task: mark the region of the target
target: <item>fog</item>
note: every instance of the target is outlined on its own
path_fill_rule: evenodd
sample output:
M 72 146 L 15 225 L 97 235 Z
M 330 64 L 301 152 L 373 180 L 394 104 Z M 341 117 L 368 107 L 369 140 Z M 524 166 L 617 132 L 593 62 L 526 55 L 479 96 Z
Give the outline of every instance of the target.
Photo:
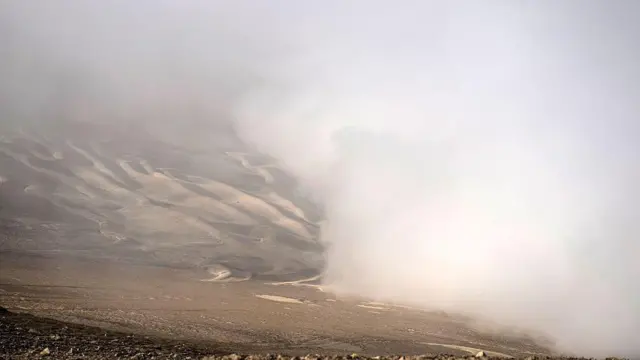
M 471 315 L 505 325 L 541 332 L 553 338 L 559 350 L 590 356 L 640 356 L 640 239 L 640 193 L 637 187 L 640 175 L 640 3 L 635 1 L 313 1 L 33 1 L 0 1 L 0 113 L 2 125 L 62 121 L 69 119 L 141 124 L 169 136 L 206 141 L 218 123 L 230 123 L 248 144 L 279 159 L 302 182 L 301 189 L 325 208 L 321 241 L 327 245 L 326 284 L 334 291 Z

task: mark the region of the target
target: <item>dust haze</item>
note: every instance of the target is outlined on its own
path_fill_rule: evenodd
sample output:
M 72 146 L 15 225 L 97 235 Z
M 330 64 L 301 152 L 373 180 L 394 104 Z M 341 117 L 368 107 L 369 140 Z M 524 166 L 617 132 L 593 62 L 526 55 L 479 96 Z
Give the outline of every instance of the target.
M 305 1 L 60 1 L 30 2 L 0 1 L 0 113 L 2 126 L 53 123 L 70 119 L 144 126 L 171 140 L 205 144 L 221 124 L 232 126 L 243 140 L 280 161 L 302 181 L 301 190 L 325 208 L 321 239 L 327 249 L 326 285 L 335 291 L 470 315 L 504 325 L 543 333 L 555 339 L 558 349 L 588 356 L 612 355 L 639 356 L 640 310 L 639 169 L 640 157 L 640 3 L 632 1 L 400 1 Z

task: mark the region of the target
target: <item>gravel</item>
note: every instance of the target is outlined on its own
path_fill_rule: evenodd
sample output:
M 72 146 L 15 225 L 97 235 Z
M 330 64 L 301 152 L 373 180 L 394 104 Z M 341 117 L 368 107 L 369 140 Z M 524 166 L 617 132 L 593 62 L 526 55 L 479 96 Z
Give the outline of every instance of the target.
M 480 360 L 502 359 L 484 356 L 484 353 L 463 357 L 444 354 L 433 356 L 392 356 L 366 357 L 355 354 L 340 356 L 323 356 L 319 355 L 291 356 L 273 354 L 251 355 L 231 354 L 242 349 L 234 349 L 218 344 L 171 340 L 131 334 L 64 322 L 23 313 L 13 313 L 0 306 L 0 359 L 182 359 L 223 360 L 384 360 L 440 360 L 467 359 Z M 551 357 L 530 357 L 526 360 L 546 360 L 557 359 Z M 573 358 L 561 358 L 569 360 Z
M 62 322 L 51 319 L 38 317 L 28 314 L 10 312 L 0 306 L 0 359 L 31 359 L 35 358 L 64 359 L 198 359 L 215 354 L 230 353 L 211 344 L 203 344 L 162 339 L 118 332 L 87 326 Z

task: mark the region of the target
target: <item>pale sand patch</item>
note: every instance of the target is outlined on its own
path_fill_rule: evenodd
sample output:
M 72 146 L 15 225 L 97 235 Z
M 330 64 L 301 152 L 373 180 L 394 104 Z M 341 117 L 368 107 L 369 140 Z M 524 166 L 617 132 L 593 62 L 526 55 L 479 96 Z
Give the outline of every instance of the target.
M 146 160 L 141 160 L 140 163 L 143 168 L 150 174 L 154 173 L 155 171 L 151 166 Z
M 52 150 L 52 146 L 46 138 L 45 136 L 39 135 L 28 134 L 28 133 L 21 131 L 23 137 L 32 141 L 40 145 L 48 150 L 49 154 L 40 153 L 38 150 L 34 149 L 28 151 L 35 157 L 47 161 L 51 161 L 60 160 L 64 158 L 62 152 L 56 149 Z
M 143 188 L 138 191 L 155 200 L 182 206 L 189 208 L 199 213 L 204 213 L 213 218 L 238 224 L 252 225 L 256 223 L 248 216 L 235 208 L 217 200 L 197 194 L 187 189 L 180 185 L 177 179 L 158 172 L 154 172 L 149 166 L 150 176 L 136 172 L 125 160 L 118 160 L 118 164 L 126 173 L 144 186 Z
M 118 243 L 127 239 L 127 237 L 121 234 L 114 232 L 100 229 L 99 231 L 101 235 L 102 235 L 106 238 L 111 240 L 115 243 Z
M 153 238 L 160 234 L 170 234 L 175 235 L 170 242 L 166 239 L 154 241 L 160 246 L 164 241 L 166 245 L 203 242 L 208 244 L 215 243 L 221 244 L 221 235 L 218 230 L 195 217 L 172 210 L 156 206 L 151 206 L 146 198 L 140 194 L 130 191 L 107 179 L 107 175 L 94 168 L 79 167 L 71 169 L 77 177 L 98 188 L 104 190 L 107 194 L 101 194 L 84 191 L 79 191 L 77 195 L 83 194 L 87 197 L 80 197 L 74 200 L 87 201 L 91 204 L 95 205 L 104 201 L 115 202 L 123 207 L 115 212 L 125 215 L 125 221 L 124 226 L 134 235 Z M 150 186 L 154 190 L 141 189 L 141 193 L 151 197 L 161 198 L 162 192 L 171 193 L 172 185 L 177 185 L 172 189 L 182 189 L 185 200 L 192 208 L 201 209 L 205 213 L 224 218 L 237 210 L 229 206 L 230 211 L 226 212 L 215 205 L 220 204 L 214 200 L 209 201 L 183 188 L 177 184 L 170 184 L 174 181 L 158 174 L 154 176 L 143 176 L 152 181 L 144 184 Z M 59 177 L 61 181 L 74 188 L 78 185 L 75 179 Z M 94 220 L 95 216 L 83 211 L 80 215 Z M 78 197 L 70 194 L 61 194 L 67 199 Z M 169 186 L 156 186 L 160 183 Z M 33 188 L 27 188 L 28 192 Z M 65 206 L 61 202 L 59 206 Z M 172 195 L 176 195 L 175 190 Z M 177 196 L 177 200 L 181 197 Z
M 28 194 L 34 194 L 38 192 L 38 188 L 34 185 L 29 185 L 25 187 L 23 191 Z
M 124 205 L 130 203 L 144 202 L 145 199 L 138 195 L 126 189 L 121 187 L 105 178 L 104 175 L 92 168 L 87 168 L 80 167 L 76 168 L 72 168 L 71 170 L 77 178 L 84 180 L 87 183 L 106 192 L 119 201 L 123 201 Z
M 266 184 L 272 184 L 274 180 L 273 176 L 262 166 L 252 166 L 246 159 L 246 154 L 244 153 L 226 152 L 227 156 L 231 157 L 241 162 L 241 165 L 246 169 L 252 171 L 261 176 L 262 176 Z
M 492 357 L 513 358 L 513 356 L 507 354 L 491 351 L 487 351 L 482 349 L 464 346 L 454 345 L 450 344 L 432 343 L 424 343 L 427 345 L 434 346 L 438 346 L 458 350 L 464 351 L 475 355 L 481 351 L 483 351 L 487 356 Z
M 231 270 L 225 266 L 220 264 L 216 264 L 209 267 L 207 270 L 213 277 L 209 279 L 205 279 L 200 281 L 207 282 L 236 282 L 249 280 L 251 277 L 251 273 L 242 274 L 245 276 L 232 276 L 233 274 Z
M 389 310 L 388 308 L 384 308 L 384 307 L 361 304 L 359 304 L 356 306 L 363 308 L 375 310 Z
M 16 153 L 7 149 L 0 148 L 0 152 L 1 152 L 15 160 L 30 168 L 34 170 L 51 176 L 57 178 L 67 178 L 65 177 L 58 176 L 58 174 L 54 172 L 34 166 L 30 163 L 27 157 L 23 154 Z
M 147 238 L 156 238 L 154 242 L 159 243 L 161 238 L 163 238 L 167 241 L 166 246 L 174 246 L 198 243 L 219 244 L 223 243 L 218 230 L 196 218 L 190 217 L 183 214 L 159 207 L 155 206 L 130 206 L 126 208 L 118 210 L 126 219 L 124 224 L 130 233 L 142 235 Z M 168 235 L 171 234 L 171 241 L 165 237 L 158 237 L 156 235 Z
M 48 161 L 52 161 L 59 160 L 54 157 L 50 155 L 41 154 L 41 153 L 34 149 L 31 149 L 29 152 L 32 156 L 41 160 Z
M 306 282 L 314 281 L 320 279 L 321 275 L 317 275 L 312 277 L 304 279 L 291 281 L 281 282 L 276 282 L 268 283 L 268 285 L 279 286 L 285 285 L 292 286 L 299 286 L 310 287 L 322 292 L 326 292 L 325 291 L 326 286 L 319 285 L 313 284 L 309 284 Z
M 306 221 L 307 220 L 304 211 L 297 207 L 294 203 L 287 199 L 274 192 L 270 192 L 264 197 L 270 202 L 279 206 L 289 211 L 297 216 L 297 217 Z
M 274 221 L 274 223 L 296 234 L 306 241 L 311 241 L 312 237 L 310 233 L 304 226 L 297 222 L 287 217 L 284 216 Z
M 128 230 L 136 234 L 151 236 L 160 233 L 175 235 L 173 242 L 177 244 L 192 243 L 200 241 L 211 242 L 219 242 L 220 232 L 213 227 L 197 219 L 172 210 L 156 206 L 149 206 L 147 199 L 140 195 L 118 186 L 108 181 L 100 174 L 94 170 L 86 169 L 76 169 L 75 174 L 89 183 L 108 192 L 114 198 L 110 200 L 116 200 L 124 207 L 116 211 L 125 216 L 125 225 Z
M 274 179 L 272 175 L 263 167 L 256 167 L 255 170 L 257 173 L 263 177 L 266 184 L 272 184 L 274 181 Z
M 245 211 L 251 213 L 264 217 L 276 224 L 298 235 L 306 240 L 311 240 L 311 235 L 307 229 L 303 225 L 296 221 L 285 216 L 276 208 L 265 201 L 255 196 L 246 193 L 224 183 L 213 180 L 200 177 L 195 177 L 199 179 L 198 185 L 207 190 L 223 198 L 223 202 L 227 204 L 232 205 Z
M 380 306 L 392 308 L 396 308 L 414 311 L 418 311 L 422 312 L 427 311 L 427 310 L 415 307 L 413 307 L 405 305 L 391 303 L 375 302 L 366 302 L 365 304 L 376 306 Z
M 288 303 L 303 304 L 303 302 L 297 299 L 280 296 L 272 295 L 255 295 L 256 297 L 261 298 L 263 299 L 277 302 Z
M 52 178 L 57 180 L 62 183 L 71 187 L 72 188 L 81 183 L 78 179 L 64 175 L 42 168 L 32 165 L 24 154 L 18 154 L 2 148 L 0 148 L 0 152 L 1 152 L 15 160 L 21 163 L 25 166 L 33 170 L 46 175 Z
M 367 302 L 364 304 L 376 306 L 380 306 L 385 307 L 390 305 L 382 302 Z
M 314 281 L 320 279 L 321 275 L 317 275 L 315 276 L 303 279 L 290 281 L 276 282 L 269 283 L 269 285 L 273 285 L 277 286 L 282 285 L 294 285 L 292 286 L 301 285 L 312 285 L 310 284 L 303 284 L 306 282 Z
M 73 149 L 78 153 L 83 156 L 88 160 L 93 163 L 93 165 L 97 170 L 103 174 L 108 176 L 114 180 L 118 182 L 122 182 L 123 181 L 110 170 L 99 160 L 88 152 L 74 145 L 71 141 L 67 141 L 67 145 Z

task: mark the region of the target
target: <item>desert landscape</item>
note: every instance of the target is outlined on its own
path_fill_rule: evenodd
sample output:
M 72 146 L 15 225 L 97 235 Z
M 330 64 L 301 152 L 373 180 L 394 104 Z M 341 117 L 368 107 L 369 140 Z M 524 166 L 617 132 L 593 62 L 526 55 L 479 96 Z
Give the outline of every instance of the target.
M 516 357 L 550 355 L 549 349 L 530 337 L 481 332 L 473 328 L 471 319 L 441 312 L 429 312 L 395 304 L 378 303 L 362 298 L 337 296 L 322 284 L 323 246 L 318 239 L 321 209 L 296 192 L 295 181 L 271 158 L 258 154 L 233 136 L 231 129 L 219 129 L 223 142 L 216 144 L 215 135 L 205 147 L 164 142 L 161 137 L 142 130 L 133 131 L 87 122 L 64 122 L 50 128 L 5 128 L 0 143 L 0 219 L 2 228 L 0 246 L 0 304 L 3 308 L 0 355 L 6 358 L 26 358 L 50 354 L 56 358 L 79 356 L 152 358 L 156 356 L 199 356 L 236 353 L 305 355 L 314 353 L 338 355 L 423 354 L 429 355 L 476 356 Z M 100 333 L 129 350 L 120 353 L 95 334 Z M 101 344 L 93 346 L 95 339 L 79 343 L 81 336 L 95 336 Z
M 619 0 L 509 1 L 346 1 L 58 0 L 36 1 L 0 0 L 0 359 L 35 359 L 400 360 L 520 358 L 527 360 L 582 356 L 640 359 L 640 240 L 640 191 L 637 185 L 640 148 L 640 1 Z

